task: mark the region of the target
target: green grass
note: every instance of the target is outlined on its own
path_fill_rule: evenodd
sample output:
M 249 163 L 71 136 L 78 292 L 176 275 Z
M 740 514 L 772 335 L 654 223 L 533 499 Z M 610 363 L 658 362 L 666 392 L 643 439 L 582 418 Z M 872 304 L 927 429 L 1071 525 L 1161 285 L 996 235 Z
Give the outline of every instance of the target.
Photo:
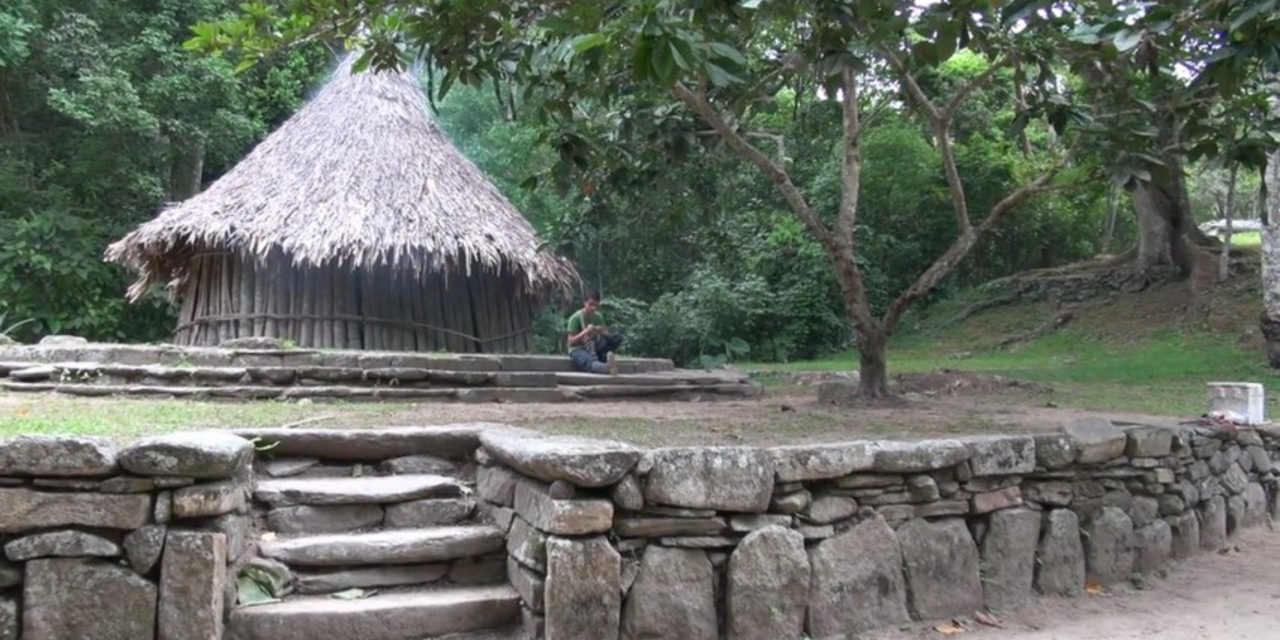
M 365 420 L 403 409 L 406 405 L 395 403 L 382 404 L 366 403 L 359 404 L 336 402 L 318 405 L 269 401 L 234 402 L 205 402 L 170 399 L 139 399 L 131 398 L 85 399 L 40 395 L 10 396 L 13 400 L 0 405 L 0 433 L 46 433 L 100 435 L 105 434 L 125 440 L 171 431 L 204 428 L 279 426 L 321 415 L 356 415 Z
M 1261 243 L 1260 232 L 1241 232 L 1232 234 L 1231 243 L 1232 247 L 1260 247 Z
M 1064 330 L 1016 350 L 973 353 L 953 349 L 913 336 L 889 349 L 889 375 L 930 372 L 944 369 L 1004 376 L 1039 383 L 1051 388 L 1046 401 L 1081 409 L 1119 411 L 1165 415 L 1196 415 L 1205 409 L 1205 382 L 1222 380 L 1259 382 L 1273 386 L 1280 377 L 1263 363 L 1260 354 L 1235 345 L 1220 333 L 1164 331 L 1134 342 L 1101 339 L 1085 331 Z M 850 352 L 824 359 L 775 365 L 743 365 L 751 369 L 783 372 L 856 370 L 857 354 Z

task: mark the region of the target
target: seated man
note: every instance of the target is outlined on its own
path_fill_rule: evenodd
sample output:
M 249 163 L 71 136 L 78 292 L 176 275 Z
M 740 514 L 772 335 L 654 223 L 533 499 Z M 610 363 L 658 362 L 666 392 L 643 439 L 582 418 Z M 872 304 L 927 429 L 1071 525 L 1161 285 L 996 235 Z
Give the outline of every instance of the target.
M 567 323 L 567 335 L 570 358 L 577 369 L 584 372 L 617 374 L 617 364 L 615 351 L 623 341 L 623 337 L 608 330 L 603 317 L 599 312 L 600 298 L 599 292 L 592 292 L 585 297 L 583 308 L 571 315 Z

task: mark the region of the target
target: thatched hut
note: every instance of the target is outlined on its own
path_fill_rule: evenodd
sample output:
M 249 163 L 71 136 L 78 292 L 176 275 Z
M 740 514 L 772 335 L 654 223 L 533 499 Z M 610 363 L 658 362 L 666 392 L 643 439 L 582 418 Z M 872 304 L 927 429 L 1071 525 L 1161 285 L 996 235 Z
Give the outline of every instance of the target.
M 186 345 L 215 345 L 230 338 L 256 336 L 287 338 L 305 347 L 472 352 L 527 352 L 530 326 L 538 299 L 564 289 L 578 277 L 570 264 L 544 250 L 529 223 L 447 139 L 433 121 L 415 76 L 405 73 L 351 73 L 349 58 L 311 101 L 203 193 L 173 205 L 108 248 L 106 258 L 128 266 L 140 275 L 128 294 L 136 300 L 152 283 L 165 282 L 181 302 L 174 342 Z

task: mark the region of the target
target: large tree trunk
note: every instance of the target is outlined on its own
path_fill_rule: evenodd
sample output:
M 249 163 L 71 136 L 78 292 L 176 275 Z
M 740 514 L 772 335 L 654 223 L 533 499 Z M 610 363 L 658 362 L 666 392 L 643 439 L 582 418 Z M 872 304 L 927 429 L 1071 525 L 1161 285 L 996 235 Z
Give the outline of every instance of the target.
M 1261 320 L 1261 329 L 1266 340 L 1268 361 L 1273 368 L 1280 368 L 1280 206 L 1280 198 L 1269 196 L 1280 189 L 1280 151 L 1270 155 L 1267 167 L 1260 182 L 1258 198 L 1258 209 L 1263 226 L 1261 231 L 1262 249 L 1262 276 L 1264 309 Z
M 1132 187 L 1130 193 L 1139 228 L 1137 267 L 1144 270 L 1165 266 L 1174 266 L 1182 276 L 1190 275 L 1196 266 L 1197 246 L 1212 246 L 1215 242 L 1203 234 L 1193 222 L 1185 180 L 1179 161 L 1166 157 L 1167 167 L 1152 167 L 1151 181 L 1138 183 Z
M 870 332 L 859 332 L 859 348 L 860 374 L 858 395 L 867 398 L 880 398 L 889 396 L 887 377 L 887 337 L 883 332 L 874 331 Z
M 1226 281 L 1230 274 L 1230 250 L 1233 232 L 1232 224 L 1235 194 L 1237 178 L 1238 164 L 1232 163 L 1229 176 L 1228 189 L 1225 200 L 1225 204 L 1222 208 L 1223 215 L 1226 225 L 1222 239 L 1223 245 L 1220 257 L 1218 277 L 1219 281 Z
M 171 165 L 169 176 L 169 188 L 168 199 L 175 201 L 184 200 L 201 192 L 205 149 L 203 141 L 197 138 L 180 147 L 170 149 Z

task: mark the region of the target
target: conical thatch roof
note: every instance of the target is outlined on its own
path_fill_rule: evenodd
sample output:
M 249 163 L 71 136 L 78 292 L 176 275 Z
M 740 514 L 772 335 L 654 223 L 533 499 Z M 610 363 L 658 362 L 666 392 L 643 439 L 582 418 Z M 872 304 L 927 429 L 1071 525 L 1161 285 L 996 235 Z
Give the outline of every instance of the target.
M 319 94 L 203 193 L 173 205 L 108 248 L 106 259 L 125 264 L 140 274 L 130 293 L 138 296 L 149 283 L 180 275 L 193 252 L 224 249 L 262 260 L 279 249 L 297 265 L 312 266 L 333 262 L 353 268 L 389 265 L 420 271 L 452 269 L 514 269 L 522 274 L 528 289 L 539 292 L 566 286 L 578 276 L 569 263 L 542 249 L 529 223 L 468 159 L 449 142 L 431 117 L 416 78 L 407 73 L 349 72 L 353 57 L 348 57 Z

